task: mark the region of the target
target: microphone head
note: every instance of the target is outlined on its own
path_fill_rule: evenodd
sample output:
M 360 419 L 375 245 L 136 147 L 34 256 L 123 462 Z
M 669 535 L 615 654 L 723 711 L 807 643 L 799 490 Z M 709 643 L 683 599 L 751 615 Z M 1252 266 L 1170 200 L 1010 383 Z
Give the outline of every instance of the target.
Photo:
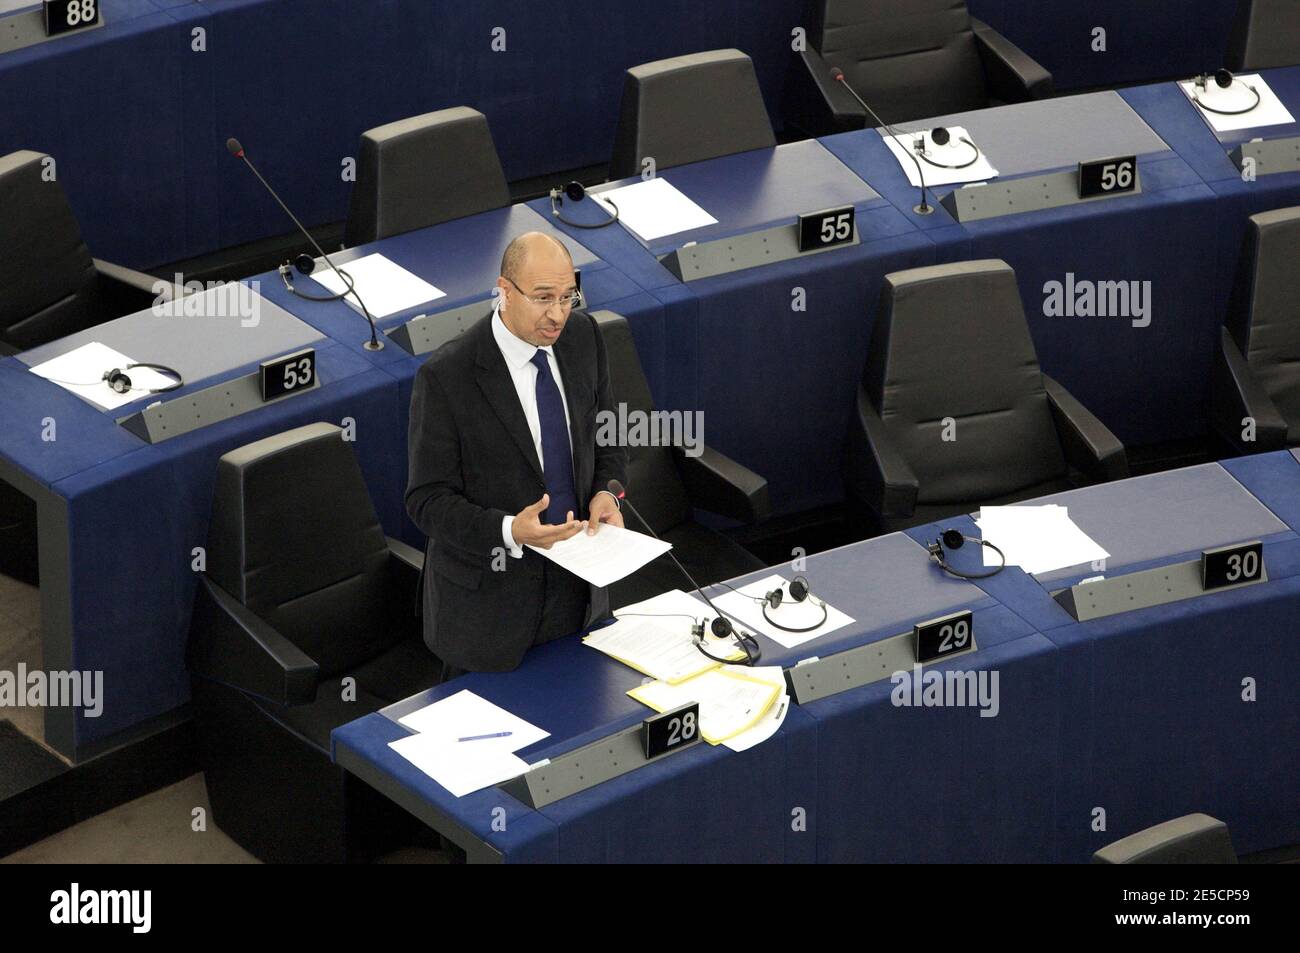
M 931 132 L 930 136 L 932 140 L 936 145 L 941 146 L 947 145 L 950 141 L 950 133 L 945 127 L 936 127 Z
M 243 148 L 238 139 L 231 137 L 226 141 L 226 148 L 231 155 L 237 158 L 242 158 L 244 154 Z
M 830 75 L 832 79 L 838 82 L 844 82 L 845 76 L 841 68 L 835 67 L 830 70 Z
M 1215 72 L 1214 77 L 1216 83 L 1220 88 L 1227 89 L 1232 85 L 1234 78 L 1232 72 L 1225 68 L 1221 68 Z
M 608 481 L 607 490 L 620 500 L 625 499 L 625 487 L 616 479 Z

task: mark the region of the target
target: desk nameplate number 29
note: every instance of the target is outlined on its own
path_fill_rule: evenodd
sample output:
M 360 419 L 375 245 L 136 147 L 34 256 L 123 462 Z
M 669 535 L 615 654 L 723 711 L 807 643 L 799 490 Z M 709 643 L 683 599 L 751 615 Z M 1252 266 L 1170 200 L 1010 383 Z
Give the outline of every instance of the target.
M 965 651 L 973 646 L 973 614 L 969 609 L 916 624 L 914 630 L 916 663 L 922 664 Z
M 698 743 L 701 737 L 699 729 L 699 703 L 692 702 L 644 720 L 642 724 L 642 739 L 646 759 L 650 760 L 673 751 Z
M 260 364 L 260 382 L 262 401 L 269 401 L 285 395 L 310 388 L 316 381 L 315 351 L 312 347 L 301 350 Z
M 1137 180 L 1137 156 L 1123 156 L 1080 163 L 1078 176 L 1079 198 L 1082 199 L 1126 193 L 1135 191 Z
M 798 249 L 800 253 L 819 250 L 852 243 L 854 236 L 855 210 L 851 205 L 800 215 L 798 222 Z
M 45 29 L 47 36 L 54 36 L 94 26 L 100 22 L 100 0 L 44 0 Z
M 1201 575 L 1202 587 L 1206 591 L 1258 581 L 1263 573 L 1262 541 L 1252 541 L 1203 551 L 1201 561 Z

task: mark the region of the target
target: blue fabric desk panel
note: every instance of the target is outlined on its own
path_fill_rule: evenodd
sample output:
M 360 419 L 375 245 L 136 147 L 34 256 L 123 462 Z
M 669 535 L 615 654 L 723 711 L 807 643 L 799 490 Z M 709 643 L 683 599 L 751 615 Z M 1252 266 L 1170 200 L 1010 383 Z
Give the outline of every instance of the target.
M 1059 860 L 1080 863 L 1105 844 L 1159 822 L 1194 811 L 1208 812 L 1228 823 L 1237 850 L 1243 853 L 1292 844 L 1300 834 L 1300 699 L 1300 648 L 1289 629 L 1300 598 L 1300 537 L 1272 516 L 1278 509 L 1297 510 L 1300 467 L 1288 452 L 1249 459 L 1244 475 L 1238 461 L 1163 473 L 1032 502 L 1065 502 L 1110 553 L 1107 576 L 1196 559 L 1203 548 L 1262 537 L 1269 582 L 1247 587 L 1078 624 L 1049 595 L 1080 574 L 1036 583 L 1014 567 L 980 584 L 1041 632 L 1060 652 L 1061 722 L 1057 837 Z M 1257 701 L 1243 701 L 1243 678 L 1257 680 Z M 933 525 L 908 532 L 916 539 L 933 538 L 939 528 Z M 1093 830 L 1093 809 L 1106 811 L 1106 830 Z M 975 524 L 965 517 L 948 523 L 976 535 Z M 1268 511 L 1245 491 L 1264 487 Z

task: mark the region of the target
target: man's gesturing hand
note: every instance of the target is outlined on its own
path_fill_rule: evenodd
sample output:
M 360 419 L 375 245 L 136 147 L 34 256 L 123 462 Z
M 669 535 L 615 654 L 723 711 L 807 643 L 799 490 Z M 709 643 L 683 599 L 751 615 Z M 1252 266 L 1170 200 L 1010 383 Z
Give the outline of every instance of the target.
M 575 520 L 573 512 L 569 510 L 565 523 L 554 525 L 540 523 L 540 517 L 549 504 L 549 494 L 544 494 L 538 501 L 524 508 L 513 519 L 509 532 L 519 546 L 529 545 L 548 550 L 554 543 L 570 538 L 583 530 L 587 525 L 586 521 Z
M 595 535 L 602 523 L 622 528 L 624 524 L 616 499 L 608 492 L 598 492 L 592 499 L 589 506 L 588 535 Z

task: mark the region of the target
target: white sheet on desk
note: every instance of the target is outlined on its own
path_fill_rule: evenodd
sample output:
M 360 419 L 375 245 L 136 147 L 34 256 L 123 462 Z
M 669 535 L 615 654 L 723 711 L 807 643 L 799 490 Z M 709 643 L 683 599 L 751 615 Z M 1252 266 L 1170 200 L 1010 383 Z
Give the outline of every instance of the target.
M 669 235 L 714 224 L 718 221 L 663 177 L 647 180 L 592 195 L 613 215 L 608 199 L 618 206 L 619 221 L 643 241 L 648 242 Z
M 1236 82 L 1227 89 L 1221 89 L 1211 80 L 1205 92 L 1199 95 L 1202 101 L 1215 108 L 1232 110 L 1247 107 L 1255 99 L 1246 86 L 1254 86 L 1260 96 L 1260 103 L 1254 110 L 1241 115 L 1220 115 L 1194 106 L 1215 132 L 1227 132 L 1266 126 L 1293 123 L 1295 118 L 1259 74 L 1249 74 L 1236 77 Z M 1178 84 L 1190 101 L 1196 91 L 1194 81 L 1185 81 Z
M 677 683 L 716 665 L 695 646 L 691 632 L 692 622 L 710 620 L 713 614 L 701 600 L 680 590 L 672 590 L 647 600 L 615 609 L 616 622 L 591 633 L 583 643 L 617 659 L 656 679 Z M 730 646 L 734 651 L 734 643 L 708 638 L 710 653 L 722 658 Z
M 483 742 L 449 742 L 434 735 L 417 733 L 393 742 L 389 746 L 456 797 L 461 797 L 478 790 L 510 779 L 526 772 L 529 766 L 514 753 Z
M 964 127 L 953 127 L 949 129 L 951 141 L 945 146 L 936 146 L 928 138 L 928 130 L 915 133 L 900 133 L 897 141 L 882 130 L 884 140 L 915 188 L 921 185 L 916 163 L 912 158 L 915 143 L 924 140 L 928 154 L 933 161 L 949 165 L 959 165 L 971 159 L 971 147 L 959 140 L 963 137 L 975 141 Z M 917 157 L 924 170 L 925 186 L 930 187 L 986 181 L 997 177 L 998 173 L 981 149 L 980 158 L 971 166 L 961 169 L 945 169 L 932 165 Z
M 380 319 L 418 306 L 445 296 L 444 292 L 379 253 L 374 253 L 339 265 L 339 269 L 347 273 L 352 279 L 354 287 L 375 319 Z M 348 288 L 346 283 L 323 259 L 318 259 L 311 278 L 336 295 Z M 357 311 L 362 311 L 356 297 L 350 294 L 345 301 Z
M 172 377 L 147 368 L 126 369 L 132 359 L 99 342 L 91 342 L 41 364 L 31 367 L 30 371 L 105 409 L 113 409 L 149 396 L 148 389 L 168 387 L 176 382 Z M 116 393 L 102 378 L 105 372 L 114 368 L 122 370 L 131 378 L 133 389 L 123 394 Z
M 713 599 L 719 610 L 732 616 L 748 628 L 760 632 L 786 648 L 793 648 L 828 634 L 854 621 L 850 616 L 828 604 L 826 621 L 813 631 L 801 633 L 787 632 L 770 624 L 763 616 L 763 605 L 748 597 L 760 598 L 777 587 L 783 588 L 783 601 L 777 609 L 767 611 L 770 616 L 790 628 L 800 628 L 816 624 L 821 617 L 821 609 L 809 599 L 797 604 L 789 597 L 789 584 L 783 577 L 774 574 L 740 588 L 740 593 L 729 591 Z M 814 590 L 810 597 L 820 599 Z
M 781 666 L 761 666 L 755 667 L 733 666 L 723 667 L 775 685 L 781 689 L 781 693 L 763 718 L 751 728 L 722 743 L 738 753 L 752 748 L 772 737 L 779 730 L 789 708 L 789 698 L 787 694 L 784 672 Z
M 400 718 L 399 723 L 428 737 L 431 741 L 472 746 L 476 749 L 497 749 L 513 752 L 548 737 L 549 733 L 468 690 L 463 690 Z M 501 732 L 511 732 L 506 737 L 482 739 L 470 742 L 457 742 L 462 737 L 496 734 Z
M 1069 517 L 1067 507 L 1056 504 L 1038 506 L 983 506 L 976 520 L 983 538 L 1003 550 L 1007 565 L 1019 565 L 1026 573 L 1037 574 L 1108 558 L 1109 553 L 1078 527 Z M 981 547 L 985 567 L 997 566 L 1001 560 L 989 547 Z

